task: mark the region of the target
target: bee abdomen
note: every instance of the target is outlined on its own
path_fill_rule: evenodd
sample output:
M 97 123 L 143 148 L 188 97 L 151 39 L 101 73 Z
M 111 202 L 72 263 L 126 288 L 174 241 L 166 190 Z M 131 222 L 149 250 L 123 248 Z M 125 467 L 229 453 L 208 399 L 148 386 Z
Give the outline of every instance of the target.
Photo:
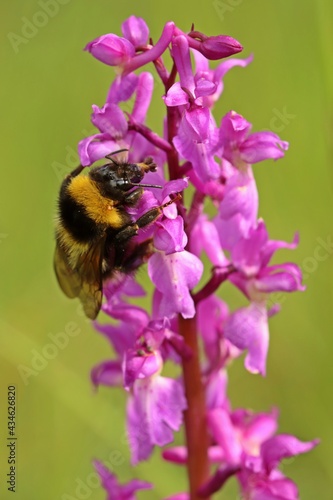
M 63 193 L 59 200 L 59 212 L 61 223 L 65 230 L 67 230 L 73 238 L 80 242 L 88 242 L 94 240 L 100 233 L 100 229 L 92 219 L 87 214 L 84 207 L 66 193 Z

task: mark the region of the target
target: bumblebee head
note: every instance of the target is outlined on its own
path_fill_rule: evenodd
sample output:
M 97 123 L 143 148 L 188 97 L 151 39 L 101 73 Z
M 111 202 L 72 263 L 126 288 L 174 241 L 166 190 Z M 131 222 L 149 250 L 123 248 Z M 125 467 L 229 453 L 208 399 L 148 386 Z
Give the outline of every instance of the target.
M 122 191 L 127 191 L 136 186 L 140 185 L 143 187 L 156 187 L 161 188 L 161 186 L 146 184 L 141 184 L 141 182 L 146 173 L 151 172 L 155 172 L 158 168 L 151 157 L 146 158 L 143 163 L 136 163 L 118 162 L 112 158 L 112 155 L 126 150 L 121 150 L 106 156 L 113 162 L 91 169 L 89 174 L 92 180 L 107 189 L 118 189 Z

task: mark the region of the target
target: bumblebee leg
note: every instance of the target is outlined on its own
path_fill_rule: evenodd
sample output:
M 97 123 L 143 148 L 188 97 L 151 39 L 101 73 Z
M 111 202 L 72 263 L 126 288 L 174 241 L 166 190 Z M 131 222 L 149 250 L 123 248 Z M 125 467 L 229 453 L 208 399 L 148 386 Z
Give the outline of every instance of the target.
M 124 268 L 124 263 L 125 255 L 128 249 L 128 243 L 130 239 L 138 234 L 139 226 L 135 223 L 131 223 L 125 227 L 115 235 L 114 240 L 115 255 L 114 256 L 114 267 Z
M 135 206 L 139 200 L 143 193 L 143 188 L 139 188 L 127 193 L 124 197 L 123 204 L 130 206 Z
M 138 229 L 148 225 L 158 218 L 162 211 L 161 207 L 157 207 L 150 210 L 143 215 L 136 221 L 129 224 L 118 232 L 114 237 L 115 245 L 124 244 L 130 239 L 138 234 Z
M 175 197 L 168 202 L 160 206 L 152 208 L 139 218 L 135 223 L 140 228 L 144 227 L 148 225 L 158 218 L 162 213 L 162 210 L 167 207 L 181 198 L 181 194 L 177 194 Z
M 80 165 L 75 169 L 69 174 L 68 174 L 67 178 L 73 178 L 80 174 L 85 167 L 81 165 Z
M 66 175 L 63 181 L 61 190 L 62 189 L 66 190 L 66 186 L 67 186 L 71 183 L 72 179 L 79 175 L 85 167 L 81 165 L 80 165 L 70 173 Z
M 136 245 L 129 255 L 124 259 L 122 263 L 122 267 L 128 272 L 132 272 L 138 269 L 142 264 L 146 262 L 149 257 L 153 254 L 153 243 L 151 238 Z
M 135 222 L 129 224 L 116 234 L 114 238 L 114 245 L 116 249 L 115 262 L 114 261 L 115 267 L 124 267 L 124 259 L 126 251 L 128 248 L 128 244 L 129 240 L 138 234 L 139 229 L 148 225 L 158 218 L 160 214 L 161 216 L 163 206 L 151 209 L 142 216 Z M 133 261 L 137 261 L 140 254 L 140 248 L 141 244 L 137 244 L 139 245 L 133 249 L 130 256 L 133 256 Z M 136 253 L 138 248 L 139 255 Z M 128 257 L 129 261 L 132 257 Z
M 126 243 L 129 239 L 137 235 L 139 227 L 136 222 L 129 224 L 116 234 L 114 238 L 115 244 L 115 245 L 122 244 Z
M 130 239 L 138 234 L 138 230 L 150 224 L 156 220 L 162 213 L 162 209 L 170 205 L 180 198 L 179 194 L 174 198 L 166 203 L 162 205 L 151 209 L 134 222 L 129 224 L 116 234 L 114 238 L 115 245 L 114 245 L 116 249 L 115 266 L 123 265 L 125 253 L 127 249 L 127 244 Z M 136 261 L 141 251 L 141 256 L 144 256 L 144 252 L 140 249 L 141 243 L 131 252 L 134 257 Z M 147 248 L 145 255 L 149 255 L 148 254 Z M 136 254 L 136 248 L 138 249 L 138 254 Z M 142 243 L 144 246 L 145 242 Z
M 148 225 L 157 219 L 162 213 L 162 207 L 155 207 L 157 208 L 153 208 L 148 211 L 138 219 L 137 220 L 135 224 L 140 228 L 144 227 Z
M 129 224 L 118 232 L 114 237 L 115 243 L 123 243 L 127 241 L 134 236 L 138 234 L 138 229 L 148 225 L 158 218 L 162 214 L 162 210 L 176 201 L 181 197 L 177 193 L 176 197 L 161 206 L 155 207 L 149 210 L 144 214 L 136 221 Z M 131 194 L 136 193 L 139 189 L 132 192 Z M 139 193 L 137 196 L 141 195 Z

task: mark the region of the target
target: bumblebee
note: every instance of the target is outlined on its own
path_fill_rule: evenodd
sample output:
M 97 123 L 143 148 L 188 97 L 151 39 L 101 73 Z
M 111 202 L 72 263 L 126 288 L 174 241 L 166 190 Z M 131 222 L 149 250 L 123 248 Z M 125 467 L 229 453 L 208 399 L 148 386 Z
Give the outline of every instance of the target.
M 140 183 L 147 172 L 156 172 L 156 166 L 151 157 L 140 163 L 131 163 L 116 161 L 113 156 L 126 150 L 118 150 L 105 157 L 112 162 L 101 166 L 91 168 L 88 175 L 79 175 L 85 167 L 80 165 L 65 178 L 61 186 L 58 202 L 58 216 L 56 224 L 56 246 L 54 260 L 55 273 L 62 291 L 70 298 L 78 297 L 88 318 L 95 319 L 101 307 L 103 283 L 117 272 L 130 273 L 136 270 L 152 253 L 152 239 L 138 243 L 133 242 L 133 237 L 137 235 L 140 228 L 147 226 L 160 216 L 164 207 L 172 204 L 173 200 L 161 206 L 152 208 L 134 222 L 125 208 L 135 206 L 143 195 L 144 187 L 162 188 L 159 186 Z

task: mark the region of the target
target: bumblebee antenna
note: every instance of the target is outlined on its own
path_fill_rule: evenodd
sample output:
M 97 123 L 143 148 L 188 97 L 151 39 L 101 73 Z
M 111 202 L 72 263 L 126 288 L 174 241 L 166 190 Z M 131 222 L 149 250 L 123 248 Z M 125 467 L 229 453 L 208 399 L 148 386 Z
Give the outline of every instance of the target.
M 131 186 L 138 186 L 142 187 L 157 188 L 162 189 L 162 186 L 158 185 L 145 184 L 141 183 L 134 183 L 130 182 Z
M 121 149 L 113 152 L 105 156 L 105 158 L 109 159 L 115 163 L 116 165 L 117 163 L 112 159 L 112 155 L 113 156 L 119 153 L 127 151 L 127 152 L 130 151 L 126 148 L 122 149 Z

